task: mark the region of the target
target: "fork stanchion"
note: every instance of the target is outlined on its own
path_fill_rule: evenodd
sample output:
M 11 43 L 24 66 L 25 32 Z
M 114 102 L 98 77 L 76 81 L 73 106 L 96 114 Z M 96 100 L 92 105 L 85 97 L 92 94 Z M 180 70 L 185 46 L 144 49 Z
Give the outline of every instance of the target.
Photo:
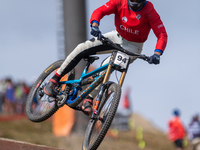
M 123 72 L 120 78 L 119 84 L 122 88 L 122 85 L 124 81 L 126 73 L 127 72 Z
M 104 78 L 103 83 L 107 82 L 110 76 L 110 72 L 111 72 L 112 65 L 108 65 L 108 66 L 105 77 Z

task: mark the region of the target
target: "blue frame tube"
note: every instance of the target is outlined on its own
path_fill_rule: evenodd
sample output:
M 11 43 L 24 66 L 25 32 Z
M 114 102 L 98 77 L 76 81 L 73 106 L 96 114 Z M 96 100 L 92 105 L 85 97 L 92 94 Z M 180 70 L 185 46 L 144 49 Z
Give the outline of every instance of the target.
M 80 84 L 82 80 L 83 80 L 91 76 L 101 72 L 104 71 L 104 73 L 99 75 L 99 76 L 96 77 L 94 82 L 88 86 L 85 90 L 74 99 L 73 100 L 71 99 L 67 99 L 65 103 L 66 104 L 71 107 L 76 107 L 82 100 L 82 99 L 86 97 L 86 95 L 87 95 L 97 86 L 94 86 L 97 81 L 103 76 L 105 76 L 106 71 L 103 70 L 106 70 L 108 67 L 109 63 L 108 63 L 104 65 L 88 73 L 87 74 L 87 69 L 84 69 L 82 74 L 80 78 L 76 80 L 62 81 L 58 82 L 61 84 L 71 84 L 75 83 Z M 113 70 L 115 69 L 111 69 L 111 72 L 115 71 Z
M 102 76 L 105 76 L 106 71 L 104 71 L 102 75 L 101 73 L 98 77 L 96 77 L 94 82 L 87 87 L 82 93 L 77 96 L 74 100 L 70 99 L 66 100 L 66 102 L 65 102 L 68 106 L 73 107 L 74 107 L 79 104 L 82 100 L 84 98 L 96 87 L 95 85 Z
M 107 69 L 107 68 L 109 64 L 109 63 L 106 64 L 88 73 L 87 74 L 85 68 L 80 78 L 76 80 L 62 81 L 59 82 L 59 84 L 68 84 L 79 83 L 83 80 L 95 74 Z

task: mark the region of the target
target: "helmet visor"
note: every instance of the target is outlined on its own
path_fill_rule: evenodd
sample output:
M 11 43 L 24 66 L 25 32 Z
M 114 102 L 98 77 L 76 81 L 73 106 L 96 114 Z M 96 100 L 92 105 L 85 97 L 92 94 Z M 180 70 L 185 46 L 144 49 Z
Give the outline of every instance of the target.
M 128 0 L 129 4 L 129 8 L 130 6 L 132 10 L 135 10 L 133 11 L 140 9 L 138 8 L 142 8 L 141 7 L 144 3 L 145 0 Z
M 130 7 L 131 6 L 136 6 L 137 4 L 137 6 L 142 4 L 142 1 L 140 0 L 129 0 Z

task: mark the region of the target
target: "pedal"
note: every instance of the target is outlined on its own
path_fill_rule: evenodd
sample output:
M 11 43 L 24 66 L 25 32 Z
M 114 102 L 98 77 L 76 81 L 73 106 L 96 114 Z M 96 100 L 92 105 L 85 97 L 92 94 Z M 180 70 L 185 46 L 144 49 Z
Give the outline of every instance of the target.
M 67 95 L 61 94 L 63 95 L 57 95 L 57 101 L 58 99 L 57 104 L 57 105 L 59 108 L 63 106 L 64 105 L 67 98 Z

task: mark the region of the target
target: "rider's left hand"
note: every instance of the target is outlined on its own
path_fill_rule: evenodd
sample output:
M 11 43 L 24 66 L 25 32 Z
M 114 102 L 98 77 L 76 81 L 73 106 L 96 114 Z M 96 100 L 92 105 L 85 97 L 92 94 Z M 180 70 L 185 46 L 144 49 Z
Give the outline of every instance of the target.
M 152 64 L 156 64 L 156 65 L 160 63 L 160 55 L 155 53 L 156 54 L 154 54 L 151 56 L 150 57 L 149 63 Z

